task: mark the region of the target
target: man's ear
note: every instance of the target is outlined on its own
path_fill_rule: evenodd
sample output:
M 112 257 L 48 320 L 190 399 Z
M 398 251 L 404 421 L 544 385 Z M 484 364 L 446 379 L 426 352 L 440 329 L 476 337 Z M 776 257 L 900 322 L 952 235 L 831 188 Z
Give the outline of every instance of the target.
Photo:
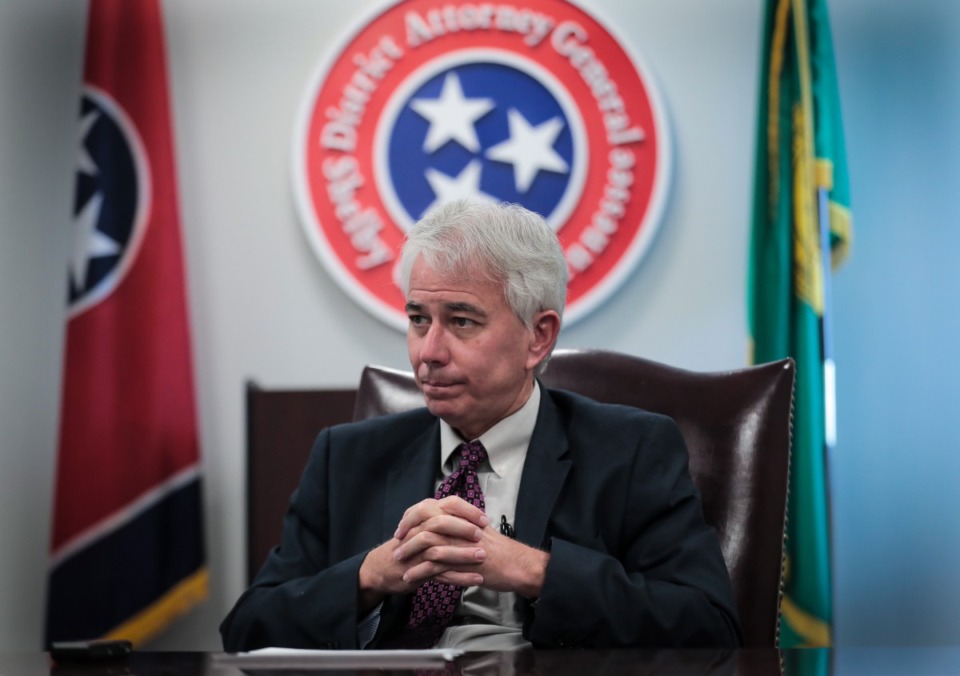
M 557 340 L 560 331 L 561 321 L 559 314 L 553 310 L 544 310 L 534 314 L 531 330 L 532 339 L 530 344 L 527 367 L 532 370 L 550 354 Z

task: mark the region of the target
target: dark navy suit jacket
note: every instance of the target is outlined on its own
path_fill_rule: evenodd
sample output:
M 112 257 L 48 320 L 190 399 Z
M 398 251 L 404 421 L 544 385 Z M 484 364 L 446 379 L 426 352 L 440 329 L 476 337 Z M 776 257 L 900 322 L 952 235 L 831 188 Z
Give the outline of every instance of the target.
M 689 475 L 686 448 L 678 429 L 671 419 L 629 407 L 601 404 L 572 393 L 542 388 L 540 410 L 523 469 L 515 519 L 516 539 L 551 552 L 542 592 L 536 603 L 521 598 L 524 636 L 537 647 L 688 646 L 735 647 L 741 642 L 733 594 L 715 531 L 704 524 L 700 500 Z M 220 627 L 225 650 L 237 651 L 269 646 L 357 649 L 358 570 L 367 552 L 392 536 L 405 509 L 433 493 L 439 461 L 439 421 L 424 408 L 323 430 L 317 439 L 285 519 L 282 540 Z M 410 607 L 408 595 L 388 597 L 382 608 L 380 625 L 371 648 L 386 644 L 404 623 Z

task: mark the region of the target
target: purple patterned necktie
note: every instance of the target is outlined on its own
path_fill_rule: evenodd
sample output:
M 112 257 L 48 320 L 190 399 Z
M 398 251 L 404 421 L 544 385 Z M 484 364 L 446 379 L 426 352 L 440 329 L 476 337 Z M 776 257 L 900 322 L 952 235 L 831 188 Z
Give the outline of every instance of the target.
M 431 647 L 436 644 L 452 618 L 463 591 L 460 586 L 429 580 L 416 589 L 407 628 L 409 640 L 403 641 L 417 647 Z M 435 499 L 441 499 L 450 495 L 457 495 L 480 509 L 485 510 L 485 501 L 476 470 L 487 458 L 487 452 L 478 440 L 459 446 L 461 457 L 458 468 L 445 479 L 436 491 Z

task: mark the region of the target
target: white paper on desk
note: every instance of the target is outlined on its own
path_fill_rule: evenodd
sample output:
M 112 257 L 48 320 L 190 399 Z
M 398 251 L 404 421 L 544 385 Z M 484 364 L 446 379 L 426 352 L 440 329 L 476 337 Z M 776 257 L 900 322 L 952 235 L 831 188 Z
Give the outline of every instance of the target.
M 395 650 L 321 650 L 274 648 L 266 648 L 248 652 L 215 654 L 214 659 L 217 663 L 231 665 L 246 669 L 266 668 L 273 669 L 310 669 L 321 670 L 325 669 L 393 667 L 402 668 L 437 668 L 463 654 L 464 650 L 456 649 Z

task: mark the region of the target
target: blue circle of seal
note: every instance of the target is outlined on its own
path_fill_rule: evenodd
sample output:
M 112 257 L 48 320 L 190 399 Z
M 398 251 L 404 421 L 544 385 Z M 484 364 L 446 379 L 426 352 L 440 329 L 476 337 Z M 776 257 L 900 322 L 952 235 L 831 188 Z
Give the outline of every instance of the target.
M 451 177 L 457 176 L 474 160 L 482 164 L 479 186 L 481 192 L 497 199 L 520 204 L 539 213 L 548 215 L 554 211 L 569 185 L 569 172 L 539 172 L 528 189 L 521 191 L 516 182 L 511 165 L 486 157 L 483 151 L 509 138 L 507 110 L 517 111 L 533 126 L 558 118 L 563 126 L 552 147 L 570 166 L 573 161 L 573 144 L 569 120 L 557 100 L 543 84 L 523 71 L 505 64 L 477 62 L 464 64 L 439 72 L 415 89 L 397 117 L 388 141 L 388 166 L 394 188 L 409 218 L 418 220 L 436 197 L 426 178 L 429 169 Z M 480 145 L 480 151 L 470 150 L 452 139 L 433 152 L 425 152 L 423 146 L 430 124 L 409 105 L 413 101 L 438 99 L 446 79 L 452 74 L 458 79 L 464 94 L 471 99 L 491 99 L 497 104 L 474 124 Z

